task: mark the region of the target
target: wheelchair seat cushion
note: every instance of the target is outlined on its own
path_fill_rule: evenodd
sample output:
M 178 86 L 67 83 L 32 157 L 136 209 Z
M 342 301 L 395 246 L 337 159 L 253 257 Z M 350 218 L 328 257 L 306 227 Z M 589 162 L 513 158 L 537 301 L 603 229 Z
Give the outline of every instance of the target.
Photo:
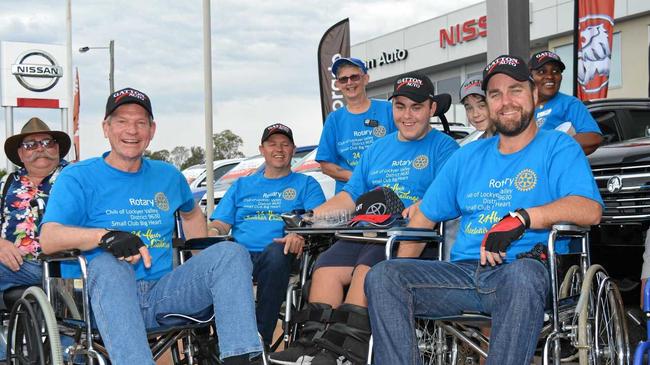
M 160 313 L 156 315 L 156 320 L 160 326 L 181 326 L 192 323 L 206 323 L 212 321 L 214 314 L 213 307 L 209 306 L 204 309 L 194 313 L 185 314 L 177 313 Z
M 18 286 L 7 289 L 2 292 L 2 297 L 3 303 L 7 310 L 11 310 L 14 304 L 20 299 L 24 292 L 29 286 Z

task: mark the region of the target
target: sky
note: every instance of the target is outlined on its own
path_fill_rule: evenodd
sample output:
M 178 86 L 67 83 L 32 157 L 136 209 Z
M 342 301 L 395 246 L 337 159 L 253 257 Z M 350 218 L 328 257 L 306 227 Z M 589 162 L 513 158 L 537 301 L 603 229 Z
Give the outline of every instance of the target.
M 242 150 L 246 155 L 256 154 L 263 127 L 281 121 L 292 128 L 297 145 L 317 144 L 322 126 L 317 69 L 316 52 L 321 36 L 332 25 L 346 17 L 350 19 L 351 44 L 355 44 L 479 2 L 475 0 L 438 1 L 426 0 L 329 1 L 295 0 L 254 1 L 246 0 L 213 0 L 211 4 L 213 131 L 231 130 L 244 139 Z M 110 40 L 115 40 L 115 88 L 134 87 L 150 95 L 158 130 L 149 150 L 172 149 L 176 146 L 204 146 L 204 107 L 202 1 L 142 0 L 72 0 L 72 35 L 73 65 L 79 69 L 81 97 L 80 118 L 81 158 L 97 156 L 109 149 L 100 126 L 109 89 L 108 75 L 109 55 L 107 49 L 93 49 L 83 54 L 76 51 L 83 46 L 108 46 Z M 66 0 L 1 0 L 0 5 L 0 40 L 25 42 L 66 44 Z M 54 129 L 60 129 L 60 112 L 56 110 L 22 108 L 14 110 L 14 130 L 16 134 L 30 117 L 39 116 Z M 6 138 L 3 111 L 0 135 Z M 0 167 L 6 166 L 3 152 Z

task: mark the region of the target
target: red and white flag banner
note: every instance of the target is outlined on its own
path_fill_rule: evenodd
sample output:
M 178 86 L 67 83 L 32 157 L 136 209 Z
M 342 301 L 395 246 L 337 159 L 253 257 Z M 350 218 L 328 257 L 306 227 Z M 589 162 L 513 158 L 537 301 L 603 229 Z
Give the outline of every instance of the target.
M 579 40 L 578 44 L 577 97 L 582 100 L 588 100 L 602 98 L 606 98 L 609 84 L 609 77 L 611 61 L 612 43 L 614 27 L 614 0 L 577 0 L 579 5 L 578 10 L 578 28 Z
M 79 120 L 80 98 L 80 94 L 79 75 L 78 70 L 79 69 L 75 68 L 75 72 L 76 74 L 74 83 L 73 102 L 73 140 L 75 155 L 75 160 L 78 161 L 80 160 L 80 155 L 79 132 Z

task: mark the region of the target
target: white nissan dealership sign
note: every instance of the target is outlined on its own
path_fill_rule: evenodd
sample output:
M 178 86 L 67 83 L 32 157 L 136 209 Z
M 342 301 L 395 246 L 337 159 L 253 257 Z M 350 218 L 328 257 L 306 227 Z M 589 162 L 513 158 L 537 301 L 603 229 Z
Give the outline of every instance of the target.
M 66 61 L 66 47 L 61 45 L 13 42 L 1 42 L 0 47 L 0 89 L 2 96 L 2 106 L 21 107 L 54 108 L 68 108 L 67 96 L 69 92 L 64 76 L 64 70 L 69 70 Z

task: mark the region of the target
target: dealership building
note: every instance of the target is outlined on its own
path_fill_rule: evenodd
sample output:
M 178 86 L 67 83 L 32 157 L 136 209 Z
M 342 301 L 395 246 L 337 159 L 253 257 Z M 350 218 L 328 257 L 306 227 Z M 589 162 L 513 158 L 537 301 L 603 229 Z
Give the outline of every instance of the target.
M 446 114 L 451 121 L 465 122 L 465 112 L 458 103 L 458 91 L 464 79 L 480 74 L 487 61 L 487 18 L 486 3 L 482 2 L 357 44 L 351 46 L 351 55 L 365 61 L 369 69 L 370 81 L 367 89 L 369 97 L 386 99 L 392 91 L 392 82 L 396 76 L 406 72 L 417 71 L 428 75 L 434 83 L 437 93 L 450 93 L 455 106 Z M 615 0 L 615 18 L 608 98 L 631 97 L 648 97 L 649 89 L 650 5 L 649 0 Z M 573 26 L 574 2 L 563 0 L 532 0 L 530 4 L 530 54 L 545 49 L 554 51 L 561 57 L 567 68 L 563 73 L 562 91 L 571 95 L 573 86 Z

